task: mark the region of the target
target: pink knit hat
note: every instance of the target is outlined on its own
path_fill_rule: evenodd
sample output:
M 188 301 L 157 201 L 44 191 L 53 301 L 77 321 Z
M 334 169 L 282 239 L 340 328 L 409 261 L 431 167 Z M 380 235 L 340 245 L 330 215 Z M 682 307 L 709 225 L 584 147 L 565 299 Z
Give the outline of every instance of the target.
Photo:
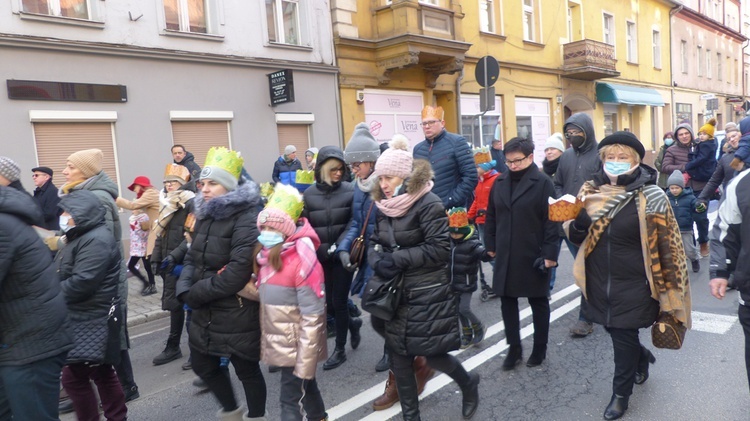
M 285 212 L 277 208 L 266 208 L 260 212 L 257 221 L 257 226 L 260 232 L 264 226 L 280 231 L 285 237 L 290 237 L 295 233 L 296 227 L 294 220 Z
M 393 176 L 405 179 L 409 177 L 412 173 L 413 159 L 412 154 L 407 151 L 408 143 L 408 139 L 402 135 L 396 135 L 389 143 L 389 148 L 383 152 L 377 160 L 375 166 L 375 170 L 373 174 L 376 178 L 380 176 Z

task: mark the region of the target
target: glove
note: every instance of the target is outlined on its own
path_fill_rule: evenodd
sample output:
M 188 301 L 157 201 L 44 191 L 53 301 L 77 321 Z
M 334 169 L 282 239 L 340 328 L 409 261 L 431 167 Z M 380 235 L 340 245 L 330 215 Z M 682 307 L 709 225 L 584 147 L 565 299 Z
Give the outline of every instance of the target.
M 707 211 L 706 201 L 702 199 L 698 199 L 696 202 L 695 211 L 698 213 L 703 213 Z
M 175 265 L 171 272 L 171 274 L 178 278 L 180 277 L 182 271 L 184 266 L 182 265 Z
M 481 217 L 486 215 L 486 209 L 479 209 L 477 212 L 477 216 L 480 217 Z
M 176 263 L 174 258 L 170 255 L 169 255 L 164 259 L 163 259 L 159 267 L 159 268 L 162 272 L 159 273 L 171 273 Z
M 397 276 L 401 271 L 399 268 L 397 268 L 393 260 L 391 253 L 385 253 L 377 263 L 374 269 L 376 274 L 383 279 L 391 279 Z
M 731 167 L 737 171 L 741 171 L 744 167 L 744 163 L 740 158 L 734 157 L 730 164 Z
M 585 208 L 581 208 L 573 223 L 575 228 L 580 231 L 586 231 L 592 225 L 592 221 Z
M 316 253 L 318 259 L 321 264 L 326 262 L 330 259 L 330 255 L 328 253 L 328 249 L 324 246 L 326 245 L 322 245 L 317 248 Z
M 490 256 L 488 251 L 486 250 L 482 253 L 481 260 L 483 262 L 490 262 L 494 260 L 495 259 L 491 256 Z
M 339 258 L 343 266 L 346 270 L 350 272 L 354 272 L 356 269 L 356 265 L 352 265 L 350 261 L 350 254 L 347 252 L 343 251 L 339 253 Z
M 547 275 L 548 273 L 548 269 L 545 265 L 545 259 L 541 257 L 540 257 L 535 260 L 533 265 L 536 270 L 543 275 Z
M 152 274 L 157 275 L 161 275 L 162 277 L 164 276 L 160 271 L 160 263 L 158 262 L 151 262 L 151 268 Z

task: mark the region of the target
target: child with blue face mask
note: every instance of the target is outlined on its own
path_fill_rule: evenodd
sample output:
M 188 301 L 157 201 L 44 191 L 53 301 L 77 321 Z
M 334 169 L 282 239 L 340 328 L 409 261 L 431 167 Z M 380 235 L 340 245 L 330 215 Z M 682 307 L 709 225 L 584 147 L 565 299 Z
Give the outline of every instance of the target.
M 278 184 L 265 209 L 258 215 L 257 224 L 260 233 L 254 253 L 254 271 L 261 312 L 261 360 L 268 365 L 281 368 L 281 419 L 296 420 L 309 419 L 313 420 L 326 419 L 325 405 L 315 379 L 317 364 L 327 359 L 326 305 L 323 269 L 317 259 L 316 250 L 320 244 L 319 238 L 307 219 L 300 217 L 303 207 L 302 197 L 297 190 L 289 186 Z

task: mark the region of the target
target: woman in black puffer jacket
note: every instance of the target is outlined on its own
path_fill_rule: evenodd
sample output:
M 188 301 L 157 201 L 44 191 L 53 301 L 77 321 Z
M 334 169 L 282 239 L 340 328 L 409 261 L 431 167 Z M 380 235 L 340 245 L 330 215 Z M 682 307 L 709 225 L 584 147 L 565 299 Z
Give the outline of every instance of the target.
M 212 148 L 209 152 L 206 164 L 201 173 L 202 188 L 194 200 L 196 223 L 192 239 L 176 289 L 177 298 L 193 309 L 192 318 L 189 328 L 189 344 L 194 372 L 206 383 L 223 408 L 218 415 L 221 420 L 242 420 L 243 413 L 234 396 L 230 378 L 220 367 L 220 357 L 229 357 L 243 386 L 248 407 L 247 417 L 252 420 L 263 419 L 265 413 L 266 385 L 259 365 L 260 353 L 260 338 L 259 303 L 236 295 L 250 280 L 252 272 L 252 252 L 259 234 L 256 224 L 261 199 L 258 186 L 250 180 L 240 179 L 242 160 L 236 152 Z M 213 158 L 217 155 L 222 155 L 220 161 Z
M 62 383 L 71 399 L 78 419 L 84 421 L 99 420 L 98 403 L 90 384 L 91 379 L 96 384 L 106 420 L 124 420 L 128 416 L 124 393 L 113 365 L 118 362 L 120 356 L 119 341 L 108 342 L 107 320 L 112 302 L 117 298 L 121 266 L 120 246 L 105 223 L 105 210 L 96 194 L 86 190 L 79 190 L 63 196 L 59 204 L 63 211 L 61 221 L 69 218 L 67 224 L 60 223 L 65 234 L 66 243 L 56 256 L 56 262 L 63 292 L 68 309 L 69 319 L 76 332 L 74 349 L 68 354 L 67 365 L 63 370 Z M 104 323 L 95 325 L 104 329 L 104 334 L 91 324 L 97 320 Z M 104 353 L 94 352 L 98 347 L 104 347 Z
M 418 390 L 413 364 L 416 355 L 425 356 L 428 365 L 447 374 L 455 380 L 463 392 L 463 416 L 470 419 L 478 405 L 478 392 L 479 374 L 468 373 L 457 359 L 447 353 L 458 348 L 460 344 L 456 303 L 447 271 L 450 249 L 447 217 L 441 199 L 431 191 L 433 174 L 429 162 L 424 160 L 414 160 L 406 150 L 407 141 L 392 141 L 390 148 L 383 153 L 376 163 L 376 170 L 372 177 L 377 177 L 379 184 L 371 193 L 378 209 L 377 223 L 368 248 L 368 257 L 377 277 L 388 280 L 403 274 L 401 301 L 392 320 L 376 327 L 385 338 L 391 357 L 391 364 L 405 420 L 419 420 Z
M 348 330 L 351 330 L 351 347 L 356 350 L 360 342 L 360 328 L 363 322 L 358 318 L 351 318 L 348 309 L 348 300 L 353 274 L 345 269 L 339 257 L 340 251 L 338 247 L 346 236 L 346 229 L 352 218 L 352 208 L 354 187 L 349 181 L 349 172 L 345 162 L 343 151 L 339 147 L 327 146 L 320 149 L 318 154 L 315 172 L 316 183 L 304 191 L 304 210 L 302 216 L 307 218 L 319 237 L 321 243 L 317 250 L 318 259 L 323 267 L 325 280 L 328 312 L 335 318 L 336 332 L 335 349 L 323 366 L 324 371 L 336 368 L 346 361 L 345 348 Z

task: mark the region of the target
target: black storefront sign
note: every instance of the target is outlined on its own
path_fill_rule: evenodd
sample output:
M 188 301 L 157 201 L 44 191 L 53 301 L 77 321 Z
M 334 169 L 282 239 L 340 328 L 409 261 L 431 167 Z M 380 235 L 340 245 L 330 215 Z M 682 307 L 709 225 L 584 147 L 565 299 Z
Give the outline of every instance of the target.
M 293 74 L 291 69 L 286 69 L 267 74 L 269 81 L 270 95 L 271 105 L 274 106 L 281 104 L 295 101 L 294 96 Z

